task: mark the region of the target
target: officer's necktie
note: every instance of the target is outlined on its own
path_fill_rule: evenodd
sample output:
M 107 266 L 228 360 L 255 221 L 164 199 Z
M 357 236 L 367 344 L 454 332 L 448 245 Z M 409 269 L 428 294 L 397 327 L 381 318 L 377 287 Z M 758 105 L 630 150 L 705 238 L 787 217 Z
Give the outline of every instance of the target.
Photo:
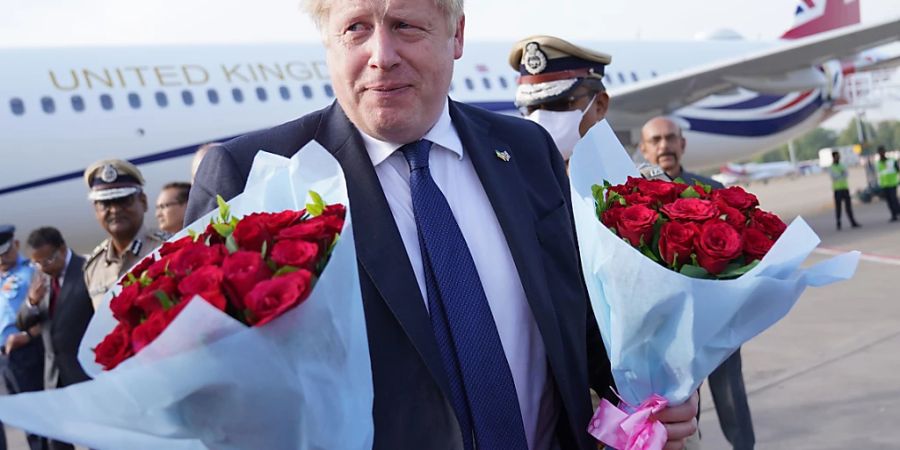
M 58 297 L 60 290 L 60 284 L 58 278 L 52 275 L 50 285 L 51 288 L 49 306 L 49 316 L 53 316 L 57 305 Z
M 410 167 L 410 186 L 414 216 L 418 231 L 425 272 L 428 302 L 432 325 L 450 385 L 451 401 L 459 420 L 466 449 L 492 450 L 507 449 L 527 449 L 527 442 L 512 375 L 475 265 L 465 240 L 446 199 L 432 178 L 428 166 L 431 141 L 421 140 L 400 147 Z

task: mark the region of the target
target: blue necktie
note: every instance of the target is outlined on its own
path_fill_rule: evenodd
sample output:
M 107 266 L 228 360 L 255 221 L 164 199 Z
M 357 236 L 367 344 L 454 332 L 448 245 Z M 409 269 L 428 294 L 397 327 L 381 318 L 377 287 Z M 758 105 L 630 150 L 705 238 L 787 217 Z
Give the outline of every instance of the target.
M 425 139 L 400 147 L 410 167 L 410 185 L 413 209 L 422 253 L 431 322 L 450 385 L 451 402 L 454 408 L 462 431 L 465 448 L 484 450 L 527 449 L 527 442 L 512 375 L 475 265 L 464 238 L 446 199 L 432 178 L 428 167 L 429 153 L 432 143 Z

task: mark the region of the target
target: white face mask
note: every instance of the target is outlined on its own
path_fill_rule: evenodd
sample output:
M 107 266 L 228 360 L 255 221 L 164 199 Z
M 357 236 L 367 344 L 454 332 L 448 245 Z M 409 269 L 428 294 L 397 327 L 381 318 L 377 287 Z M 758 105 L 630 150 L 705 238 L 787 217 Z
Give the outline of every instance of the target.
M 584 110 L 560 111 L 553 111 L 541 109 L 536 110 L 526 117 L 527 119 L 537 123 L 544 127 L 551 136 L 565 161 L 570 159 L 574 151 L 574 147 L 581 138 L 579 128 L 583 117 L 593 104 L 596 98 L 596 93 L 591 99 L 587 106 Z

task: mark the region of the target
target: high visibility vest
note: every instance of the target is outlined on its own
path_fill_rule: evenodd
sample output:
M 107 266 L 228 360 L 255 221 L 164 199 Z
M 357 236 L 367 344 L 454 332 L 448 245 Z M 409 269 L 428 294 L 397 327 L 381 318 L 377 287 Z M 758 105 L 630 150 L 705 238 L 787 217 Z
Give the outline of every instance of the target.
M 832 181 L 832 186 L 834 191 L 843 190 L 849 190 L 848 177 L 848 172 L 845 166 L 836 162 L 835 164 L 832 164 L 830 173 Z
M 896 166 L 896 161 L 892 159 L 888 159 L 884 161 L 881 160 L 877 161 L 876 166 L 878 173 L 878 179 L 879 187 L 896 187 L 900 182 L 900 174 L 898 174 Z

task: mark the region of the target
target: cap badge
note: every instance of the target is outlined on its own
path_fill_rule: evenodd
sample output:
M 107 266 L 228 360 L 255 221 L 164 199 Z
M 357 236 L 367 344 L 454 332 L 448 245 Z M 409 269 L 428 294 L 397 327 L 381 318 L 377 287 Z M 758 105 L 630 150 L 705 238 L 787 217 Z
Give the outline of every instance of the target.
M 118 174 L 115 168 L 110 164 L 105 164 L 102 168 L 100 175 L 101 180 L 106 183 L 111 183 L 116 181 Z
M 539 74 L 545 70 L 547 66 L 547 56 L 540 48 L 539 44 L 536 42 L 531 42 L 525 45 L 525 53 L 523 57 L 523 63 L 527 72 L 533 75 Z
M 511 158 L 510 154 L 506 151 L 500 152 L 502 151 L 496 150 L 495 149 L 495 154 L 497 158 L 505 162 L 509 162 Z

